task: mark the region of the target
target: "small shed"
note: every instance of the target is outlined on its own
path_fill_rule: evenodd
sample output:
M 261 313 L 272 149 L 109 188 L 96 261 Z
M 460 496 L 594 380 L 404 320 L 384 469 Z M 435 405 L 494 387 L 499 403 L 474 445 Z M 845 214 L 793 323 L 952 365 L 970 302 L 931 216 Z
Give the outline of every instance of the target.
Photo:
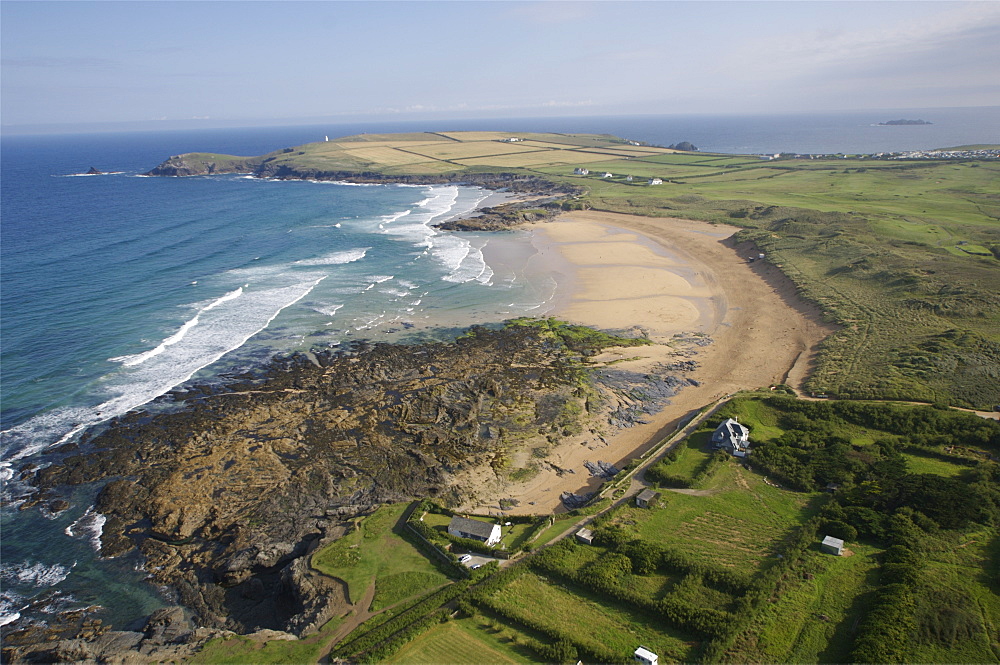
M 496 544 L 501 539 L 501 527 L 498 525 L 459 516 L 454 516 L 450 522 L 447 530 L 449 534 L 457 537 L 481 541 L 490 546 Z
M 643 663 L 647 665 L 658 665 L 658 655 L 643 646 L 639 646 L 634 652 L 634 660 L 639 663 Z
M 844 541 L 841 539 L 827 535 L 823 540 L 821 544 L 821 550 L 824 552 L 839 556 L 843 553 Z
M 581 543 L 589 545 L 593 545 L 593 532 L 586 528 L 581 528 L 575 535 L 576 539 Z
M 661 493 L 649 489 L 645 489 L 635 496 L 636 506 L 642 508 L 649 508 L 659 497 Z
M 654 177 L 649 179 L 648 184 L 651 185 L 659 185 L 663 183 L 663 180 L 660 178 Z
M 579 175 L 587 175 L 590 173 L 588 169 L 582 167 L 578 167 L 574 169 L 574 174 Z

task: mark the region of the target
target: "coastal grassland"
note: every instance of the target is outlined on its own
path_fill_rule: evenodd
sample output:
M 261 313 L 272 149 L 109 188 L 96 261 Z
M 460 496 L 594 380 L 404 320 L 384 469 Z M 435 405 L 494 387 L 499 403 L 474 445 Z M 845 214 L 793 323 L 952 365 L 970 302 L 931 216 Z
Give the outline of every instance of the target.
M 1000 575 L 996 566 L 1000 561 L 1000 538 L 995 529 L 979 529 L 962 532 L 957 539 L 950 534 L 928 540 L 927 561 L 919 575 L 915 591 L 914 638 L 908 654 L 908 662 L 955 662 L 976 663 L 1000 661 Z
M 402 517 L 410 504 L 383 505 L 373 513 L 355 522 L 355 528 L 343 537 L 320 549 L 312 555 L 311 564 L 315 569 L 325 574 L 342 579 L 348 586 L 350 600 L 355 603 L 362 597 L 370 584 L 375 583 L 375 598 L 372 603 L 372 610 L 383 608 L 448 582 L 448 578 L 424 555 L 400 535 Z
M 870 545 L 851 543 L 851 556 L 836 557 L 811 549 L 806 552 L 796 574 L 785 579 L 771 602 L 766 603 L 726 655 L 727 662 L 766 662 L 827 663 L 848 662 L 855 625 L 868 608 L 868 597 L 876 585 L 878 574 L 878 556 L 880 549 Z
M 347 615 L 329 620 L 316 633 L 300 639 L 259 641 L 249 637 L 235 635 L 230 638 L 219 638 L 208 641 L 202 648 L 189 662 L 199 665 L 245 665 L 249 663 L 257 663 L 298 665 L 318 662 L 321 654 L 336 631 L 347 619 Z
M 522 644 L 524 637 L 521 632 L 481 616 L 455 619 L 435 627 L 408 643 L 392 656 L 382 662 L 390 664 L 437 665 L 444 663 L 457 665 L 487 663 L 503 664 L 510 663 L 537 663 L 537 655 Z
M 651 616 L 628 606 L 594 596 L 582 590 L 571 591 L 533 573 L 525 573 L 497 591 L 488 600 L 488 606 L 528 625 L 560 632 L 568 641 L 596 652 L 621 654 L 623 658 L 641 644 L 648 646 L 666 662 L 687 662 L 693 645 L 690 636 L 665 627 Z
M 734 458 L 719 464 L 711 475 L 698 485 L 699 495 L 664 491 L 665 500 L 658 506 L 648 509 L 630 506 L 618 512 L 609 524 L 627 526 L 641 539 L 684 550 L 698 560 L 744 571 L 759 570 L 773 556 L 788 533 L 817 511 L 815 495 L 788 491 L 767 484 L 762 476 L 746 471 Z M 694 477 L 703 467 L 702 463 L 680 471 Z M 690 450 L 685 456 L 696 459 L 704 453 Z

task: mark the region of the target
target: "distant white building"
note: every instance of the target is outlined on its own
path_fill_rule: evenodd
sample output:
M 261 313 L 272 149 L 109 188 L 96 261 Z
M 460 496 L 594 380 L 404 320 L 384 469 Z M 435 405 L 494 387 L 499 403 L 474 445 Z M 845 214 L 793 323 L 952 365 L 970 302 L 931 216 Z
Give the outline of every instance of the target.
M 613 174 L 609 172 L 605 172 L 603 176 L 601 177 L 606 178 L 612 178 L 613 176 Z
M 663 179 L 654 177 L 649 179 L 648 184 L 651 185 L 659 185 L 663 183 Z
M 578 167 L 574 169 L 574 174 L 579 175 L 589 175 L 589 169 L 587 169 L 582 167 Z
M 633 182 L 634 179 L 632 175 L 627 175 L 626 177 L 626 181 L 629 182 Z
M 450 522 L 447 530 L 449 534 L 456 537 L 476 540 L 484 542 L 487 546 L 491 546 L 499 542 L 501 538 L 501 527 L 497 524 L 493 524 L 473 519 L 458 516 L 454 516 Z

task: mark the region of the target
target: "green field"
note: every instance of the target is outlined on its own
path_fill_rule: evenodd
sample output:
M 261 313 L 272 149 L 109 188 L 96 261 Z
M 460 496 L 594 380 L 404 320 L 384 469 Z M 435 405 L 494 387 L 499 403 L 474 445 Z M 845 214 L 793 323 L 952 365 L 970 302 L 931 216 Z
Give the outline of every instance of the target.
M 358 521 L 354 530 L 342 538 L 319 550 L 312 557 L 312 566 L 323 573 L 344 580 L 348 585 L 351 602 L 358 602 L 373 581 L 377 587 L 372 609 L 380 609 L 445 583 L 449 580 L 427 557 L 399 535 L 400 521 L 409 504 L 383 505 L 374 513 Z
M 330 621 L 315 633 L 303 639 L 260 641 L 242 636 L 234 636 L 228 639 L 215 639 L 208 642 L 189 662 L 199 665 L 246 665 L 250 663 L 263 663 L 279 665 L 295 665 L 318 662 L 319 657 L 328 644 L 336 629 L 345 621 L 347 617 L 339 617 Z
M 499 625 L 482 617 L 476 617 L 450 621 L 435 627 L 408 643 L 384 663 L 403 665 L 463 665 L 532 663 L 537 661 L 537 656 L 527 648 L 518 644 L 520 634 L 511 628 Z
M 520 576 L 494 595 L 493 601 L 497 607 L 504 608 L 526 621 L 564 632 L 573 642 L 595 649 L 619 653 L 626 657 L 640 644 L 650 647 L 665 662 L 687 662 L 692 643 L 683 634 L 666 629 L 652 618 L 631 609 L 606 601 L 600 601 L 568 590 L 531 573 Z
M 851 556 L 835 557 L 812 550 L 808 553 L 800 575 L 786 581 L 773 603 L 769 603 L 726 657 L 732 662 L 762 662 L 827 663 L 848 662 L 854 625 L 866 608 L 864 593 L 871 592 L 877 577 L 877 549 L 867 545 L 851 544 Z

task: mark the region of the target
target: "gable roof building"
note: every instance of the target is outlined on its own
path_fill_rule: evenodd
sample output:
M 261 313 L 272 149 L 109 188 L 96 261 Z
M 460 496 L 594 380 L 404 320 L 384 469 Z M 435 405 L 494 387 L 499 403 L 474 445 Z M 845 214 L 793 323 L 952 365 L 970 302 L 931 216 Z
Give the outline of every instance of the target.
M 661 494 L 651 489 L 645 489 L 636 495 L 635 500 L 637 507 L 648 508 Z
M 713 445 L 717 448 L 724 448 L 734 455 L 742 452 L 744 456 L 749 445 L 749 429 L 745 426 L 741 424 L 734 418 L 729 418 L 719 425 L 713 433 L 711 439 Z
M 501 535 L 501 529 L 499 525 L 459 516 L 454 516 L 450 522 L 447 530 L 450 535 L 457 537 L 470 539 L 484 542 L 487 546 L 491 546 L 499 542 Z

